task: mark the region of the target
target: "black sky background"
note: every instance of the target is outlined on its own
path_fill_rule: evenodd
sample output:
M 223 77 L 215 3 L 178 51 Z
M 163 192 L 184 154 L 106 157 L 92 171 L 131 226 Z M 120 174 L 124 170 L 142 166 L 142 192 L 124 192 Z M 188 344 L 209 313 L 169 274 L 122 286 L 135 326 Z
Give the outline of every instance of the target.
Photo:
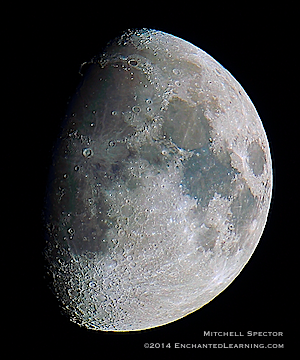
M 299 102 L 295 101 L 296 89 L 296 34 L 293 19 L 293 9 L 276 5 L 265 10 L 258 7 L 238 8 L 217 5 L 206 8 L 193 9 L 182 3 L 174 2 L 171 8 L 147 3 L 138 10 L 133 10 L 133 4 L 111 5 L 94 7 L 88 4 L 66 8 L 52 7 L 24 7 L 24 16 L 21 10 L 16 22 L 17 34 L 13 43 L 17 73 L 17 88 L 24 100 L 24 111 L 17 121 L 25 162 L 20 164 L 23 176 L 23 189 L 20 193 L 19 211 L 24 222 L 21 239 L 17 241 L 20 268 L 17 272 L 19 286 L 10 303 L 13 307 L 7 333 L 14 346 L 10 345 L 13 352 L 21 349 L 23 354 L 65 354 L 82 351 L 89 355 L 106 351 L 116 355 L 119 350 L 135 355 L 144 350 L 144 342 L 220 343 L 239 342 L 239 338 L 203 338 L 203 331 L 280 331 L 284 333 L 283 339 L 273 338 L 242 338 L 244 342 L 284 343 L 286 350 L 271 350 L 282 353 L 294 345 L 294 334 L 296 311 L 295 303 L 298 266 L 291 260 L 297 242 L 294 201 L 298 162 L 293 146 L 297 141 L 296 125 L 299 117 Z M 78 72 L 81 63 L 88 60 L 101 51 L 107 42 L 127 29 L 142 27 L 152 28 L 170 33 L 192 43 L 208 53 L 226 68 L 242 85 L 257 109 L 269 139 L 274 170 L 274 186 L 272 202 L 267 224 L 260 242 L 253 256 L 242 272 L 226 290 L 202 309 L 178 321 L 162 327 L 141 332 L 117 334 L 90 331 L 73 324 L 61 314 L 56 300 L 47 288 L 43 276 L 43 260 L 41 253 L 44 244 L 41 217 L 41 212 L 52 148 L 64 114 L 69 96 L 73 93 L 80 80 Z M 152 349 L 155 353 L 162 352 L 167 356 L 167 350 Z M 199 356 L 204 353 L 194 349 L 193 356 Z M 221 350 L 211 349 L 211 355 Z M 244 350 L 233 350 L 241 355 Z

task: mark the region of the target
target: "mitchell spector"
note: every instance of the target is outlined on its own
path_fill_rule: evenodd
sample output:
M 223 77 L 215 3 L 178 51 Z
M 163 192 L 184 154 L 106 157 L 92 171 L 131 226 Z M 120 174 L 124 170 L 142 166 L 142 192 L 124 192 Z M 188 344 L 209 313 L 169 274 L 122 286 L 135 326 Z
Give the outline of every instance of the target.
M 218 337 L 226 336 L 230 336 L 234 337 L 241 336 L 245 336 L 242 332 L 222 332 L 204 331 L 203 335 L 206 336 L 220 336 Z M 276 332 L 278 331 L 270 332 L 261 332 L 247 331 L 246 336 L 279 336 L 283 336 L 283 332 Z

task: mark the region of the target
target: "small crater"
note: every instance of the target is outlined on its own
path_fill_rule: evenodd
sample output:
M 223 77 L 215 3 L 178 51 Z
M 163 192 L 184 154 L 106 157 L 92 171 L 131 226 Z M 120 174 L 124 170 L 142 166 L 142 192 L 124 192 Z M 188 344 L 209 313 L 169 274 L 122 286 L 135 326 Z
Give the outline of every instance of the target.
M 84 157 L 89 158 L 93 156 L 93 150 L 90 148 L 86 148 L 82 150 L 82 153 Z
M 137 66 L 138 64 L 138 62 L 134 59 L 132 59 L 128 61 L 129 65 L 133 66 Z
M 141 110 L 139 106 L 134 106 L 133 105 L 132 110 L 134 113 L 139 113 Z
M 181 73 L 179 69 L 175 68 L 172 70 L 173 74 L 177 75 L 181 75 L 179 74 Z
M 94 281 L 90 281 L 89 283 L 89 287 L 91 288 L 95 288 L 97 285 Z
M 75 230 L 72 228 L 70 228 L 67 230 L 70 235 L 73 236 L 75 234 Z

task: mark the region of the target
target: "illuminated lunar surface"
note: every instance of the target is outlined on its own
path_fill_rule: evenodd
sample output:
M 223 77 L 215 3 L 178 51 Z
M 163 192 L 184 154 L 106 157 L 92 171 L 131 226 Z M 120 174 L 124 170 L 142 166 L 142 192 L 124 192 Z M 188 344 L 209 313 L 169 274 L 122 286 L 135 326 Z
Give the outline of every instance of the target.
M 251 101 L 239 83 L 215 60 L 197 47 L 181 39 L 162 32 L 146 29 L 138 31 L 129 31 L 108 45 L 104 52 L 84 66 L 86 70 L 81 83 L 71 102 L 54 152 L 45 209 L 45 216 L 47 244 L 45 254 L 53 281 L 52 287 L 71 321 L 90 329 L 110 331 L 131 331 L 160 326 L 178 319 L 200 308 L 220 293 L 236 278 L 255 250 L 264 228 L 270 204 L 272 187 L 272 169 L 268 142 L 260 119 Z

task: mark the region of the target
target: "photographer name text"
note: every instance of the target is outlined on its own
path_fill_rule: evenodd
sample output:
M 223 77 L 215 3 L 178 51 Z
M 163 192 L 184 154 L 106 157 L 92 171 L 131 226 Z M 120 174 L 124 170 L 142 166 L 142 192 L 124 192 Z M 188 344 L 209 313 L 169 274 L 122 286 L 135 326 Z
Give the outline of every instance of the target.
M 204 331 L 202 336 L 209 337 L 240 337 L 244 336 L 253 337 L 260 337 L 279 336 L 283 336 L 283 332 L 273 331 L 248 331 L 244 333 L 245 332 L 225 331 Z

